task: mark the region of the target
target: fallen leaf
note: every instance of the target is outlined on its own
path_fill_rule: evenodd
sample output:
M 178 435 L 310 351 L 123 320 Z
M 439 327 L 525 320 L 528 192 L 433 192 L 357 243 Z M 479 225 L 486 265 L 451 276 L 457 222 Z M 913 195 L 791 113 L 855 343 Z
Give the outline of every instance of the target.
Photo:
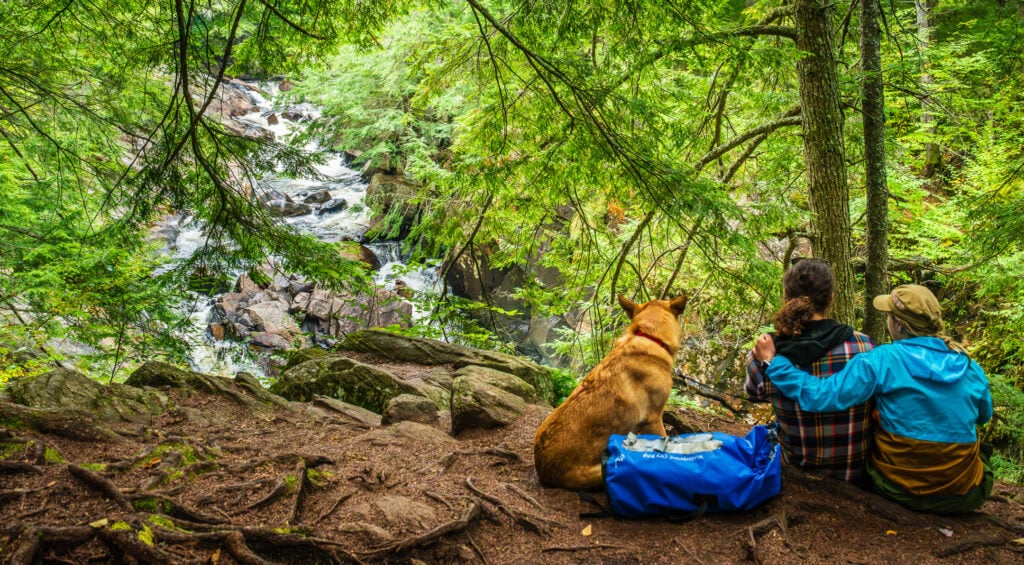
M 588 524 L 582 531 L 582 535 L 585 536 L 590 536 L 592 533 L 592 526 Z
M 104 519 L 97 520 L 88 524 L 91 528 L 101 528 L 107 526 L 109 522 L 107 518 L 102 518 Z
M 1024 545 L 1024 538 L 1020 538 L 1012 540 L 1009 542 L 1014 545 Z
M 953 530 L 947 528 L 943 528 L 939 527 L 941 528 L 937 528 L 940 533 L 946 537 L 952 537 L 954 534 Z
M 896 530 L 887 530 L 886 533 L 886 535 L 894 535 L 892 536 L 898 535 Z
M 218 563 L 221 555 L 221 549 L 219 548 L 211 555 L 210 559 L 211 563 L 215 565 Z

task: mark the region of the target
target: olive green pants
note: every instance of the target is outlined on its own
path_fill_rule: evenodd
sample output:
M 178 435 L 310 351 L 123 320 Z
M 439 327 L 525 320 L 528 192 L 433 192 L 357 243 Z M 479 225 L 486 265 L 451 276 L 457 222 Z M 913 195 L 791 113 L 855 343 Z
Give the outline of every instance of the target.
M 886 497 L 914 511 L 941 514 L 950 514 L 971 512 L 981 506 L 988 498 L 993 490 L 994 476 L 987 456 L 983 451 L 981 456 L 984 466 L 983 482 L 962 495 L 946 496 L 942 495 L 920 496 L 909 493 L 900 487 L 894 484 L 868 462 L 866 470 L 871 479 L 873 490 Z

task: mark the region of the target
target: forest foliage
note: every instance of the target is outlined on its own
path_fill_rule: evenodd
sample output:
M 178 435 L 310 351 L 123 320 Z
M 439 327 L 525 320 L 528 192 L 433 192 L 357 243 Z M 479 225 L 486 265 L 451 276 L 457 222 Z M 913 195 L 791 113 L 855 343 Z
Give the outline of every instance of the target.
M 783 261 L 813 238 L 800 133 L 800 100 L 791 2 L 723 0 L 648 2 L 487 0 L 348 2 L 107 0 L 100 2 L 4 2 L 0 8 L 0 306 L 14 320 L 0 328 L 0 345 L 9 361 L 18 345 L 67 338 L 100 347 L 96 366 L 113 377 L 125 360 L 185 355 L 172 330 L 182 319 L 175 307 L 194 276 L 252 267 L 275 255 L 287 269 L 336 286 L 366 283 L 359 267 L 338 259 L 334 247 L 293 232 L 270 217 L 250 192 L 267 171 L 312 175 L 310 156 L 289 146 L 234 135 L 206 110 L 227 77 L 288 75 L 297 85 L 289 96 L 317 104 L 324 114 L 306 133 L 331 149 L 361 151 L 361 160 L 391 165 L 422 184 L 420 217 L 405 245 L 413 259 L 449 258 L 484 248 L 491 267 L 557 268 L 559 285 L 529 278 L 515 293 L 539 315 L 569 315 L 580 322 L 550 347 L 584 368 L 600 357 L 619 322 L 613 297 L 620 292 L 645 300 L 687 291 L 692 298 L 685 322 L 691 348 L 715 362 L 747 347 L 778 306 Z M 923 35 L 915 3 L 881 2 L 891 285 L 914 281 L 933 287 L 945 306 L 949 332 L 964 342 L 990 375 L 1002 419 L 994 438 L 1006 447 L 1004 477 L 1019 472 L 1024 431 L 1024 265 L 1022 64 L 1024 7 L 1020 1 L 926 0 L 930 32 Z M 850 243 L 859 286 L 866 242 L 857 3 L 840 2 L 834 24 L 853 239 Z M 144 229 L 169 211 L 186 211 L 207 230 L 207 246 L 184 263 L 164 265 Z M 465 313 L 461 303 L 430 304 L 437 316 Z

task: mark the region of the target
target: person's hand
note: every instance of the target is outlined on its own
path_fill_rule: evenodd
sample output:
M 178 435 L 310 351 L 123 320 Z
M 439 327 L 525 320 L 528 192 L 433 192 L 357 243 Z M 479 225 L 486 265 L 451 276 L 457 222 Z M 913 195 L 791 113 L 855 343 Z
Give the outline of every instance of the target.
M 758 337 L 755 343 L 754 350 L 754 354 L 757 359 L 762 362 L 769 362 L 776 356 L 776 351 L 773 339 L 770 334 L 765 333 Z

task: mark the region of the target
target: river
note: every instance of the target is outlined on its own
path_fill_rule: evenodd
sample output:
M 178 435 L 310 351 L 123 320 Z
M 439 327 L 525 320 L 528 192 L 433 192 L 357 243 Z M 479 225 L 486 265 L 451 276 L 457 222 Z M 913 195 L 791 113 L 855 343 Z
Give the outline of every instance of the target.
M 296 230 L 328 242 L 347 240 L 360 241 L 370 225 L 371 212 L 363 203 L 368 185 L 359 172 L 347 165 L 343 155 L 323 150 L 314 143 L 308 143 L 303 150 L 323 153 L 324 163 L 316 167 L 322 178 L 292 178 L 267 175 L 256 188 L 257 193 L 270 201 L 283 195 L 299 204 L 313 193 L 328 192 L 331 200 L 310 207 L 310 212 L 284 219 Z M 243 342 L 228 339 L 216 340 L 208 329 L 217 297 L 195 295 L 191 301 L 183 306 L 190 323 L 181 330 L 180 337 L 187 341 L 190 349 L 189 360 L 193 370 L 209 374 L 231 376 L 240 371 L 246 371 L 262 378 L 265 372 L 260 357 L 267 354 Z M 398 281 L 418 293 L 434 293 L 438 287 L 438 268 L 434 266 L 410 269 L 401 253 L 401 246 L 399 241 L 381 241 L 365 245 L 376 255 L 381 266 L 374 274 L 375 283 L 392 291 Z M 250 92 L 259 110 L 235 119 L 244 124 L 269 131 L 281 142 L 293 141 L 304 127 L 303 123 L 291 121 L 282 116 L 284 109 L 275 106 L 274 97 L 268 98 L 258 92 Z M 172 258 L 179 260 L 191 256 L 203 243 L 202 226 L 191 224 L 181 215 L 166 219 L 165 224 L 178 235 L 167 249 Z M 300 113 L 306 118 L 318 118 L 318 109 L 300 104 Z M 277 84 L 261 85 L 265 92 L 277 92 Z M 413 305 L 413 320 L 424 315 Z

